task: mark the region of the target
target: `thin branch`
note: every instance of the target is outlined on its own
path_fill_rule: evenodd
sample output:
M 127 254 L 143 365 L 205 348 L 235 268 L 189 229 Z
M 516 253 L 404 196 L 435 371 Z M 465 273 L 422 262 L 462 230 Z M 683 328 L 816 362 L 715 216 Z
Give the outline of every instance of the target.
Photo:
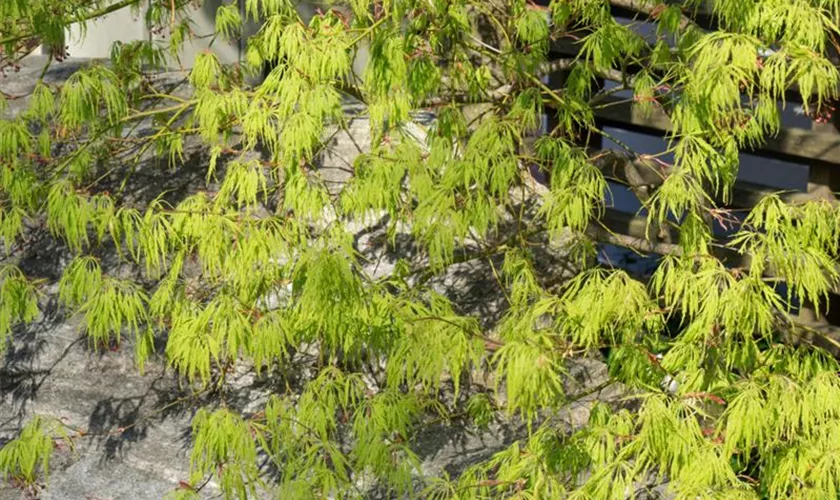
M 664 4 L 656 3 L 646 0 L 610 0 L 611 5 L 629 10 L 635 12 L 644 14 L 653 19 L 657 19 L 660 14 L 665 7 Z M 679 28 L 681 31 L 686 29 L 691 25 L 695 24 L 693 20 L 682 13 L 680 21 Z

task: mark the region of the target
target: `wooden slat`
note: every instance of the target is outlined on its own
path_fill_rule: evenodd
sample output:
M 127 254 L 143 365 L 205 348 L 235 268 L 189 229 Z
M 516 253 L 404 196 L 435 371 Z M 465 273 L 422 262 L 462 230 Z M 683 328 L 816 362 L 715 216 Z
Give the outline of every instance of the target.
M 733 187 L 732 200 L 729 206 L 736 208 L 750 208 L 754 206 L 766 196 L 779 193 L 779 190 L 756 184 L 744 181 L 737 181 Z M 808 191 L 802 192 L 785 192 L 781 193 L 780 198 L 787 203 L 802 203 L 808 201 L 817 201 L 821 200 L 830 201 L 836 201 L 830 190 L 824 186 L 812 183 L 808 183 Z
M 776 137 L 768 138 L 762 148 L 748 151 L 753 154 L 777 158 L 781 155 L 802 160 L 816 160 L 836 165 L 840 163 L 840 136 L 793 128 L 787 128 L 780 131 Z M 663 111 L 656 109 L 646 111 L 625 99 L 611 97 L 602 101 L 595 113 L 597 118 L 604 123 L 625 128 L 641 130 L 662 134 L 671 130 L 672 126 L 669 118 Z
M 836 156 L 833 161 L 829 161 L 823 158 L 814 158 L 810 164 L 809 179 L 812 183 L 825 186 L 832 192 L 836 192 L 840 191 L 840 169 L 834 164 L 838 162 Z M 830 138 L 836 141 L 840 141 L 840 118 L 836 113 L 828 122 L 824 123 L 814 122 L 812 126 L 813 133 L 823 137 Z
M 587 151 L 594 159 L 594 163 L 607 178 L 627 186 L 634 191 L 638 188 L 656 188 L 661 185 L 666 176 L 670 175 L 670 168 L 643 157 L 631 159 L 630 155 L 622 151 L 614 150 L 599 150 L 591 148 Z M 829 187 L 815 183 L 809 183 L 806 191 L 786 191 L 737 179 L 732 189 L 732 200 L 728 203 L 728 207 L 739 208 L 751 208 L 768 195 L 778 194 L 782 200 L 788 203 L 798 203 L 821 200 L 836 201 Z M 724 200 L 717 200 L 720 206 Z
M 668 238 L 673 242 L 664 242 L 653 235 L 649 239 L 647 233 L 647 221 L 645 217 L 607 209 L 600 220 L 601 224 L 592 223 L 587 231 L 589 235 L 598 241 L 609 243 L 634 249 L 641 252 L 663 254 L 678 253 L 682 250 L 676 243 L 678 239 L 678 230 L 672 226 L 668 227 Z M 715 251 L 725 264 L 748 269 L 750 265 L 750 255 L 742 255 L 729 248 L 716 246 Z M 836 286 L 831 292 L 832 296 L 830 300 L 832 309 L 840 308 L 840 286 Z M 801 309 L 805 311 L 814 311 L 804 304 Z M 774 276 L 773 271 L 769 270 L 767 275 Z M 835 321 L 839 319 L 836 314 L 832 317 Z

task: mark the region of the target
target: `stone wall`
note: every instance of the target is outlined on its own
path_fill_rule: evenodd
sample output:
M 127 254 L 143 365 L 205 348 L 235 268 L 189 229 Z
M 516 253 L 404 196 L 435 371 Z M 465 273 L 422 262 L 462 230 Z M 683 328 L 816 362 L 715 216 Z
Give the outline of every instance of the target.
M 45 278 L 49 283 L 42 305 L 43 315 L 35 324 L 15 330 L 13 347 L 0 358 L 0 445 L 14 437 L 24 423 L 35 414 L 60 418 L 69 428 L 83 431 L 86 436 L 76 439 L 76 449 L 57 449 L 52 473 L 40 498 L 62 500 L 156 500 L 188 478 L 191 418 L 195 408 L 214 401 L 194 397 L 164 366 L 161 356 L 151 362 L 142 376 L 133 363 L 133 346 L 125 343 L 118 351 L 93 351 L 88 345 L 78 320 L 56 306 L 57 280 L 72 254 L 42 233 L 12 257 L 0 257 L 16 262 L 29 276 Z M 436 474 L 445 471 L 456 474 L 472 463 L 485 459 L 526 434 L 520 422 L 499 420 L 483 431 L 457 422 L 432 424 L 420 432 L 413 446 L 423 461 L 423 473 Z M 505 300 L 486 261 L 471 261 L 451 267 L 447 273 L 432 280 L 436 289 L 450 297 L 463 312 L 478 316 L 489 329 L 505 310 Z M 202 188 L 209 154 L 195 139 L 185 143 L 185 162 L 174 175 L 152 156 L 140 164 L 129 188 L 139 202 L 165 189 L 181 197 Z M 339 185 L 347 178 L 346 168 L 361 151 L 369 149 L 368 122 L 357 118 L 331 140 L 318 164 L 323 175 Z M 257 377 L 245 366 L 234 378 L 225 400 L 244 412 L 256 410 L 274 390 L 280 390 L 272 377 Z M 381 247 L 383 229 L 368 226 L 357 237 L 359 248 L 377 267 L 368 269 L 372 274 L 387 272 L 398 258 L 411 255 L 410 237 L 397 249 Z M 574 375 L 567 388 L 571 394 L 602 383 L 607 377 L 605 364 L 599 359 L 577 359 L 569 368 Z M 559 415 L 559 423 L 572 429 L 585 423 L 593 399 L 615 400 L 621 392 L 615 384 L 575 402 Z M 33 85 L 45 58 L 31 57 L 19 73 L 0 82 L 4 91 L 23 94 Z M 563 250 L 548 244 L 539 250 L 540 272 L 555 275 L 569 273 Z M 52 65 L 46 81 L 60 82 L 86 62 L 80 58 Z M 111 255 L 103 256 L 105 273 L 131 276 L 134 270 Z M 18 500 L 22 492 L 0 483 L 0 500 Z M 418 116 L 414 126 L 420 135 L 432 116 Z M 214 483 L 201 490 L 204 498 L 217 498 Z M 25 100 L 12 101 L 11 114 L 26 105 Z M 295 369 L 305 369 L 309 360 L 300 358 Z M 372 489 L 369 498 L 379 497 Z

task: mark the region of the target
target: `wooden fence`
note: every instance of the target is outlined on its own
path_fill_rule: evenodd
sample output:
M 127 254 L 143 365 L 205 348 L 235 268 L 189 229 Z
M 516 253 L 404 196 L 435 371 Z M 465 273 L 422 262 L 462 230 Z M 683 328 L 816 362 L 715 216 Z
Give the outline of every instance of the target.
M 725 208 L 742 209 L 753 207 L 764 195 L 780 191 L 780 187 L 793 190 L 785 196 L 792 201 L 827 199 L 836 202 L 836 193 L 840 191 L 840 123 L 836 114 L 826 123 L 820 123 L 790 112 L 802 104 L 794 93 L 786 97 L 786 107 L 781 130 L 777 135 L 768 138 L 759 148 L 742 150 L 742 164 L 747 157 L 757 157 L 758 174 L 748 181 L 742 173 L 735 185 L 731 203 Z M 662 109 L 644 110 L 630 96 L 613 95 L 599 101 L 595 114 L 599 128 L 633 136 L 648 138 L 649 142 L 659 144 L 671 127 L 670 119 Z M 592 229 L 615 243 L 653 252 L 667 250 L 670 243 L 679 237 L 674 229 L 649 236 L 644 213 L 634 213 L 612 207 L 607 209 L 603 222 L 618 238 L 599 228 Z M 831 294 L 829 315 L 821 315 L 805 304 L 800 308 L 798 320 L 809 327 L 819 329 L 835 338 L 840 336 L 840 287 Z M 614 14 L 619 20 L 632 26 L 642 34 L 656 29 L 648 22 L 647 3 L 633 0 L 612 0 Z M 551 60 L 578 56 L 578 44 L 569 40 L 559 40 L 552 43 Z M 691 15 L 691 19 L 705 29 L 715 29 L 714 18 L 706 11 L 701 10 Z M 611 141 L 598 137 L 590 137 L 588 147 L 609 151 Z M 656 176 L 644 177 L 645 163 L 642 158 L 636 158 L 634 164 L 642 174 L 641 182 L 656 183 Z M 560 71 L 550 77 L 551 86 L 558 89 L 562 88 L 567 72 Z M 794 171 L 808 173 L 802 182 L 778 182 Z M 626 175 L 620 169 L 606 173 L 621 182 L 628 183 Z M 598 85 L 610 86 L 610 78 L 600 78 Z M 620 73 L 616 72 L 605 76 L 620 78 Z M 737 264 L 737 256 L 725 256 Z M 624 189 L 618 184 L 614 184 L 615 189 Z M 536 3 L 548 5 L 548 0 Z

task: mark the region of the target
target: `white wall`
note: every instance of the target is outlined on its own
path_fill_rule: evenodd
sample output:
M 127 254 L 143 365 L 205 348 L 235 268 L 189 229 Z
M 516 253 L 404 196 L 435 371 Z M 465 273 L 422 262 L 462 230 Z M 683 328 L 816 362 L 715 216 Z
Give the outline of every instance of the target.
M 151 34 L 144 25 L 143 14 L 133 16 L 129 7 L 110 14 L 93 22 L 89 22 L 84 37 L 77 25 L 69 29 L 68 38 L 69 51 L 72 57 L 93 58 L 102 58 L 109 57 L 112 44 L 117 41 L 125 42 L 151 39 L 166 42 L 170 36 L 169 29 L 159 34 Z M 215 13 L 223 0 L 204 0 L 187 8 L 186 12 L 197 37 L 186 42 L 178 59 L 172 61 L 174 66 L 190 67 L 196 55 L 210 47 L 224 64 L 238 62 L 244 54 L 245 40 L 259 30 L 259 24 L 249 20 L 243 28 L 243 40 L 230 41 L 222 37 L 216 37 L 211 46 L 212 34 L 215 30 Z M 308 22 L 314 15 L 317 7 L 323 7 L 323 1 L 299 1 L 298 10 L 304 22 Z M 243 19 L 245 18 L 244 0 L 238 0 Z
M 109 57 L 112 44 L 117 41 L 128 42 L 138 40 L 159 40 L 165 43 L 170 34 L 169 30 L 153 35 L 146 29 L 142 14 L 133 16 L 130 8 L 124 8 L 88 24 L 86 32 L 83 37 L 78 25 L 70 28 L 68 35 L 69 54 L 74 57 L 93 58 L 102 58 Z M 190 68 L 196 55 L 209 48 L 212 37 L 201 38 L 201 36 L 214 33 L 215 27 L 215 13 L 222 0 L 205 0 L 198 6 L 190 6 L 187 10 L 196 38 L 186 42 L 178 58 L 171 61 L 172 66 Z M 230 41 L 218 36 L 212 44 L 212 49 L 224 64 L 240 61 L 242 50 L 240 40 Z M 250 30 L 246 29 L 246 36 L 256 32 L 256 27 L 251 25 Z M 240 7 L 244 9 L 244 0 L 240 0 Z
M 242 53 L 241 47 L 242 43 L 238 40 L 231 41 L 221 36 L 213 37 L 215 30 L 215 12 L 222 3 L 220 0 L 204 0 L 200 5 L 187 7 L 182 15 L 188 15 L 193 31 L 193 38 L 185 41 L 177 58 L 173 58 L 170 62 L 171 66 L 189 68 L 197 55 L 210 48 L 215 52 L 220 61 L 224 64 L 234 63 L 240 60 Z M 166 29 L 163 33 L 151 35 L 151 39 L 166 43 L 170 36 L 170 30 Z M 243 0 L 240 4 L 240 10 L 245 5 Z
M 71 27 L 68 34 L 69 53 L 72 57 L 85 58 L 109 58 L 112 45 L 115 41 L 157 40 L 165 44 L 170 35 L 169 30 L 153 35 L 146 29 L 142 13 L 133 16 L 130 8 L 124 8 L 88 24 L 84 37 L 78 26 Z M 258 31 L 260 24 L 250 19 L 243 28 L 241 40 L 228 40 L 222 37 L 205 36 L 215 32 L 215 13 L 223 0 L 204 0 L 187 9 L 196 38 L 185 42 L 178 58 L 170 58 L 169 63 L 173 68 L 190 69 L 197 54 L 209 48 L 215 52 L 222 63 L 227 64 L 238 62 L 244 58 L 246 39 Z M 298 11 L 303 21 L 307 24 L 315 14 L 317 8 L 326 8 L 324 0 L 303 0 L 298 2 Z M 353 64 L 354 71 L 359 77 L 363 74 L 367 58 L 367 47 L 362 43 L 357 57 Z M 245 18 L 244 0 L 238 0 L 243 19 Z M 47 53 L 47 49 L 39 46 L 34 53 Z
M 118 41 L 127 42 L 148 39 L 148 32 L 145 28 L 142 17 L 132 15 L 131 9 L 125 8 L 114 12 L 104 17 L 88 22 L 83 35 L 79 25 L 75 25 L 71 27 L 67 36 L 67 44 L 69 48 L 70 55 L 74 57 L 93 58 L 100 58 L 109 57 L 112 44 Z

